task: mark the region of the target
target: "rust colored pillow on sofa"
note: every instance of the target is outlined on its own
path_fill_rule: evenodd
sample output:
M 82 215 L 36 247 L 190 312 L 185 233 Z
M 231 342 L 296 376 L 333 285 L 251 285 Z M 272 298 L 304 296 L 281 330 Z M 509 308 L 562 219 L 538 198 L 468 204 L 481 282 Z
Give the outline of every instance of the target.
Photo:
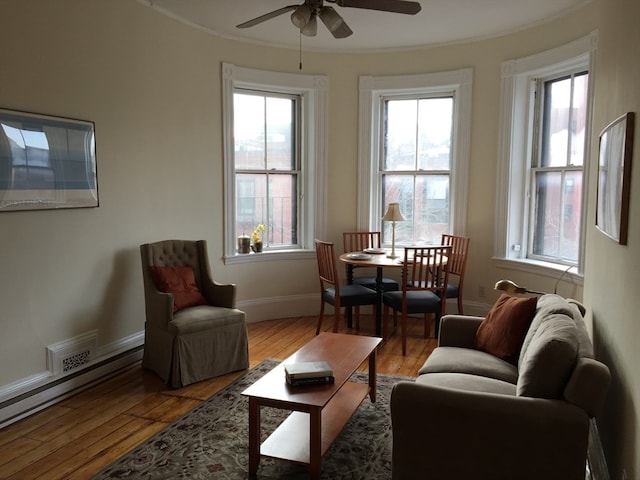
M 150 266 L 149 269 L 157 289 L 163 292 L 172 294 L 174 301 L 174 313 L 185 308 L 198 305 L 206 305 L 207 301 L 202 295 L 196 283 L 193 268 L 189 266 Z
M 526 334 L 535 314 L 537 302 L 537 297 L 523 298 L 512 297 L 506 294 L 502 294 L 480 325 L 476 334 L 475 343 L 476 348 L 498 357 L 511 363 L 516 363 Z

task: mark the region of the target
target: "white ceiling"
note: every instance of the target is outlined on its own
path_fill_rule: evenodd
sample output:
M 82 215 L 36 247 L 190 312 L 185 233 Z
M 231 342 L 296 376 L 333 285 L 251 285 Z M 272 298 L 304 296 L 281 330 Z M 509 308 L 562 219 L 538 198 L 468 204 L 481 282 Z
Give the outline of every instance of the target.
M 546 21 L 589 2 L 587 0 L 419 0 L 422 9 L 416 16 L 352 8 L 334 7 L 354 32 L 349 38 L 335 39 L 319 21 L 317 37 L 302 36 L 302 48 L 306 50 L 329 51 L 352 51 L 357 52 L 399 48 L 406 48 L 479 39 L 508 33 Z M 288 48 L 298 49 L 300 45 L 300 35 L 287 13 L 250 28 L 238 29 L 236 25 L 285 6 L 303 3 L 303 0 L 138 0 L 139 2 L 173 18 L 204 29 L 222 37 Z

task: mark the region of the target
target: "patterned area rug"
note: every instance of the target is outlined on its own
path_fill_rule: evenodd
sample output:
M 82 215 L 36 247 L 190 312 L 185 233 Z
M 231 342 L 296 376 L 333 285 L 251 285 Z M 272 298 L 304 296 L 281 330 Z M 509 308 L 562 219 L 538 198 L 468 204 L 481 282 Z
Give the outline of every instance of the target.
M 240 393 L 279 363 L 274 360 L 266 360 L 247 373 L 98 474 L 94 479 L 175 479 L 179 478 L 229 480 L 247 479 L 248 472 L 248 399 Z M 399 376 L 377 375 L 377 400 L 375 404 L 366 399 L 322 460 L 322 479 L 386 480 L 391 478 L 391 427 L 389 405 L 391 390 L 394 384 L 408 378 Z M 260 462 L 257 478 L 263 480 L 285 479 L 289 480 L 308 479 L 306 467 L 287 462 L 263 457 Z M 261 412 L 261 425 L 264 440 L 289 413 L 285 411 L 262 407 Z M 358 372 L 352 377 L 353 381 L 368 382 L 367 374 Z

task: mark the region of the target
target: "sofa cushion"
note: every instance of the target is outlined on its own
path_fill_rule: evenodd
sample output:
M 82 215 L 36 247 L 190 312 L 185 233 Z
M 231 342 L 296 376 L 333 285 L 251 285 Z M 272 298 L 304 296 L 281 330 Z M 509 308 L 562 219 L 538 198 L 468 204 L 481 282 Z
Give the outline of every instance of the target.
M 162 292 L 173 294 L 174 306 L 174 313 L 185 308 L 198 305 L 206 305 L 207 301 L 202 295 L 196 283 L 193 268 L 190 266 L 150 266 L 149 269 L 157 289 Z
M 577 358 L 578 347 L 577 330 L 573 320 L 564 314 L 550 314 L 542 324 L 538 327 L 521 359 L 517 387 L 517 395 L 522 396 L 556 399 L 563 398 L 564 390 L 574 368 Z
M 561 296 L 554 294 L 546 294 L 539 297 L 537 303 L 535 315 L 525 336 L 522 346 L 520 356 L 518 363 L 519 368 L 523 357 L 532 339 L 540 326 L 548 320 L 551 315 L 556 314 L 563 314 L 572 317 L 576 310 Z
M 421 375 L 416 379 L 416 383 L 447 388 L 476 392 L 516 396 L 516 387 L 514 384 L 486 377 L 479 376 L 461 373 L 431 373 L 429 374 Z
M 225 328 L 231 325 L 245 322 L 245 313 L 237 309 L 233 309 L 206 305 L 202 305 L 180 311 L 175 314 L 173 320 L 168 323 L 168 332 L 174 336 L 181 336 L 205 331 L 209 331 L 218 328 Z
M 476 333 L 475 345 L 477 349 L 487 352 L 499 358 L 515 364 L 519 356 L 522 344 L 535 313 L 537 301 L 537 297 L 524 298 L 512 297 L 503 293 L 489 312 Z
M 486 352 L 467 348 L 453 347 L 446 347 L 442 346 L 435 349 L 426 361 L 419 371 L 419 375 L 430 373 L 461 373 L 492 378 L 514 384 L 515 385 L 517 381 L 518 373 L 515 366 Z

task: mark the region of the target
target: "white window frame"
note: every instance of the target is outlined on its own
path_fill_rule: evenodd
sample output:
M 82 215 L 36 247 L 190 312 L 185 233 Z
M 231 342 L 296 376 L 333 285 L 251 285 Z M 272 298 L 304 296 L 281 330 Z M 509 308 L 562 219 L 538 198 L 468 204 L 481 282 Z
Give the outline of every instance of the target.
M 589 183 L 588 179 L 589 149 L 591 134 L 593 95 L 593 87 L 595 83 L 595 53 L 597 45 L 597 33 L 593 33 L 563 46 L 524 58 L 506 61 L 502 65 L 501 109 L 499 131 L 497 186 L 497 198 L 495 210 L 494 259 L 497 266 L 556 278 L 559 272 L 565 272 L 569 264 L 555 263 L 527 258 L 527 250 L 530 225 L 529 193 L 530 185 L 532 120 L 534 103 L 531 93 L 531 83 L 537 78 L 560 75 L 568 71 L 589 70 L 588 114 L 586 119 L 585 154 L 583 165 L 583 183 L 579 256 L 577 269 L 567 273 L 575 283 L 581 283 L 584 260 L 584 249 L 587 220 L 586 211 Z
M 258 70 L 222 63 L 223 134 L 224 152 L 224 196 L 225 200 L 224 221 L 224 260 L 225 264 L 288 259 L 300 259 L 315 258 L 314 238 L 324 236 L 326 221 L 325 190 L 327 162 L 327 129 L 328 81 L 327 76 L 283 73 Z M 235 184 L 233 94 L 236 88 L 250 89 L 259 91 L 298 95 L 301 99 L 301 178 L 298 196 L 300 217 L 299 221 L 298 242 L 301 248 L 269 251 L 256 255 L 237 253 L 237 235 L 235 228 L 236 197 Z
M 450 218 L 449 223 L 452 233 L 466 235 L 466 223 L 468 180 L 470 149 L 471 116 L 473 69 L 467 68 L 453 71 L 399 76 L 361 76 L 359 80 L 360 103 L 359 118 L 359 170 L 357 228 L 376 231 L 381 229 L 381 219 L 384 214 L 381 204 L 382 196 L 380 174 L 380 166 L 383 161 L 380 145 L 381 126 L 383 111 L 383 100 L 388 97 L 414 95 L 454 95 L 452 153 L 452 161 L 450 173 Z

